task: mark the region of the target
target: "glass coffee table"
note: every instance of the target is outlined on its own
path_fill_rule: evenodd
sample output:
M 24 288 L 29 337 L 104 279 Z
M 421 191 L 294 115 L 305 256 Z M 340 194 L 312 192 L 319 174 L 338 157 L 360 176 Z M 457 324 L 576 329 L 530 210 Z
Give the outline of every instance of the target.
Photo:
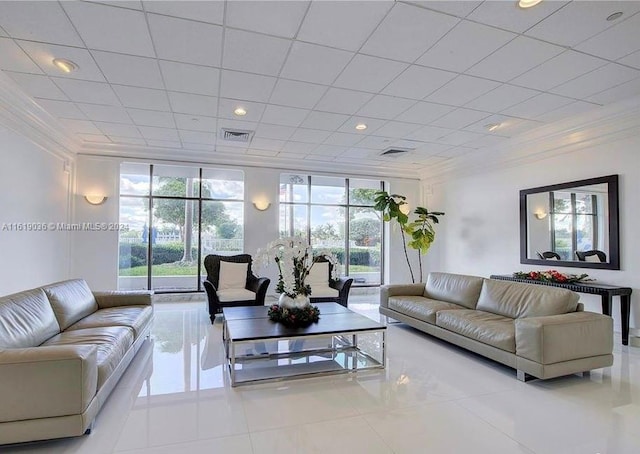
M 289 328 L 268 318 L 268 306 L 252 306 L 224 308 L 223 337 L 227 365 L 233 387 L 243 384 L 331 374 L 348 373 L 366 369 L 384 368 L 386 360 L 386 326 L 354 312 L 336 303 L 317 303 L 320 313 L 320 321 L 303 328 Z

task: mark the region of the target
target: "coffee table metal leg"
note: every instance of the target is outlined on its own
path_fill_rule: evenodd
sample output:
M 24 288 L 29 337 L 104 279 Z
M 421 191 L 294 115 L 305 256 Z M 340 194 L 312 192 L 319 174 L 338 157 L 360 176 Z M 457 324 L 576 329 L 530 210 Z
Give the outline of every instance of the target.
M 381 343 L 382 351 L 382 367 L 385 368 L 386 366 L 386 330 L 382 330 L 382 345 Z
M 236 358 L 235 351 L 235 344 L 232 340 L 230 343 L 231 354 L 230 363 L 230 369 L 231 383 L 232 387 L 234 387 L 236 383 L 235 376 L 235 362 Z

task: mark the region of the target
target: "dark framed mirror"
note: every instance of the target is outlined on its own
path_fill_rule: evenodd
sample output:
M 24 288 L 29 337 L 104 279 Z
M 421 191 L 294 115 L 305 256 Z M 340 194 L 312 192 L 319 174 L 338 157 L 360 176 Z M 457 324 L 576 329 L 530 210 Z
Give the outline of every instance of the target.
M 520 262 L 524 264 L 603 269 L 620 270 L 618 175 L 607 176 L 527 189 L 520 191 Z

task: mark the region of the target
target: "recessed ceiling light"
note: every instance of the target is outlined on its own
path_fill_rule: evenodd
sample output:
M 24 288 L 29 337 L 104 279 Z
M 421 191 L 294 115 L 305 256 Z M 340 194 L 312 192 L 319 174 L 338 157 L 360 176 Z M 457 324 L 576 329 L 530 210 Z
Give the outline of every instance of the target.
M 607 21 L 613 21 L 621 17 L 624 13 L 620 11 L 613 13 L 606 18 Z
M 367 129 L 367 125 L 363 123 L 360 123 L 355 126 L 356 131 L 357 130 L 361 130 L 359 131 L 365 130 Z
M 518 6 L 523 9 L 525 9 L 533 7 L 540 3 L 543 0 L 519 0 L 518 2 Z
M 498 129 L 501 125 L 500 123 L 495 123 L 493 124 L 489 124 L 485 125 L 485 128 L 490 132 L 492 132 Z
M 239 107 L 234 110 L 234 114 L 237 116 L 245 116 L 247 113 L 246 109 L 242 108 L 243 107 Z
M 54 58 L 52 61 L 53 64 L 64 73 L 70 73 L 78 69 L 78 66 L 73 62 L 69 60 L 65 59 Z

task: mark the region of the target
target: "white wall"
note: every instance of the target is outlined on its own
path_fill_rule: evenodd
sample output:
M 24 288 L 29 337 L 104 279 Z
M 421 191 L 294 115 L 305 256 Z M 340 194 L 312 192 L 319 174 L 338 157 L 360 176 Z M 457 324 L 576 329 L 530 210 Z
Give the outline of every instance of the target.
M 439 230 L 437 243 L 440 248 L 437 265 L 441 271 L 478 275 L 487 277 L 492 274 L 509 274 L 518 270 L 549 269 L 541 266 L 519 264 L 519 190 L 535 187 L 613 174 L 620 174 L 620 223 L 621 271 L 572 268 L 558 268 L 562 272 L 579 274 L 585 272 L 600 282 L 633 287 L 632 302 L 631 327 L 640 328 L 640 239 L 638 232 L 640 217 L 638 202 L 640 191 L 640 136 L 617 141 L 525 165 L 459 179 L 455 179 L 434 186 L 434 192 L 430 199 L 433 205 L 446 211 L 446 216 Z M 580 294 L 587 310 L 600 312 L 600 297 Z M 613 310 L 617 331 L 620 325 L 619 305 L 616 296 Z M 640 336 L 640 331 L 636 330 L 631 333 Z
M 119 214 L 118 199 L 119 169 L 121 160 L 108 157 L 79 156 L 77 160 L 77 183 L 75 191 L 76 208 L 74 222 L 94 222 L 117 223 Z M 245 252 L 255 256 L 257 250 L 278 237 L 279 233 L 278 199 L 280 175 L 284 171 L 270 168 L 248 168 L 237 168 L 243 170 L 245 175 L 245 223 L 244 238 Z M 117 289 L 118 246 L 118 232 L 101 232 L 73 232 L 73 259 L 72 274 L 86 279 L 92 289 L 100 290 Z M 399 232 L 393 231 L 387 245 L 390 255 L 386 263 L 385 282 L 410 282 L 409 272 L 402 252 Z M 418 180 L 387 179 L 390 191 L 405 195 L 412 209 L 420 203 L 420 188 Z M 92 192 L 104 194 L 110 196 L 105 204 L 97 206 L 88 205 L 81 196 Z M 259 274 L 272 278 L 272 283 L 268 291 L 273 294 L 277 277 L 275 265 L 261 270 Z M 272 205 L 265 211 L 255 209 L 252 202 L 257 198 L 267 198 Z M 202 165 L 208 167 L 216 167 L 213 164 Z M 326 173 L 332 175 L 339 175 L 336 173 Z M 414 261 L 416 256 L 412 254 Z
M 64 160 L 46 152 L 19 135 L 0 125 L 0 296 L 68 278 L 69 267 L 69 246 L 68 233 L 61 231 L 54 231 L 50 228 L 49 223 L 69 223 L 69 202 L 68 198 L 70 177 L 64 170 Z M 10 231 L 11 223 L 47 225 L 47 231 Z

